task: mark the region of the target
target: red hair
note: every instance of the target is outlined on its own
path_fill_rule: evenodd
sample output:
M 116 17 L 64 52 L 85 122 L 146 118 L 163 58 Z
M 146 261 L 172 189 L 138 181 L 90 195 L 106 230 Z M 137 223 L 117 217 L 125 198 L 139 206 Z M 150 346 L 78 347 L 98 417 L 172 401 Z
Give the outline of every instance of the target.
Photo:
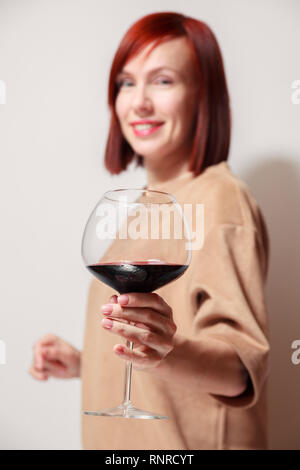
M 154 42 L 149 53 L 157 46 L 165 41 L 186 36 L 193 55 L 195 69 L 197 76 L 199 101 L 197 116 L 194 125 L 194 140 L 189 162 L 189 170 L 194 172 L 195 176 L 199 174 L 207 167 L 227 160 L 230 145 L 231 117 L 229 98 L 221 52 L 217 41 L 211 29 L 203 22 L 179 13 L 169 12 L 163 12 L 146 15 L 132 25 L 123 38 L 116 53 L 111 66 L 108 89 L 108 103 L 111 114 L 110 128 L 105 151 L 105 167 L 112 174 L 118 174 L 127 168 L 128 164 L 136 157 L 138 166 L 143 166 L 143 158 L 135 154 L 132 148 L 123 136 L 115 110 L 115 103 L 118 92 L 118 87 L 116 79 L 126 62 L 134 57 L 149 44 Z

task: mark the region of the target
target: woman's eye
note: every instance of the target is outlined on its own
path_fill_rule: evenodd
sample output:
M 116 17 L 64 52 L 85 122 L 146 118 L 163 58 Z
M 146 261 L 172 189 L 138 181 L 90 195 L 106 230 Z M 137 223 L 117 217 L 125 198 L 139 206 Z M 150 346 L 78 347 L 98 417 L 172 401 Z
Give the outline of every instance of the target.
M 160 78 L 156 79 L 156 82 L 159 82 L 161 84 L 168 84 L 172 83 L 171 80 L 170 80 L 166 78 Z
M 127 88 L 133 86 L 133 82 L 129 79 L 121 79 L 118 83 L 119 88 L 123 87 Z M 155 79 L 154 83 L 165 85 L 171 84 L 172 82 L 170 79 L 161 77 L 162 78 L 159 78 Z
M 132 82 L 129 80 L 123 79 L 125 80 L 121 80 L 119 83 L 120 88 L 121 87 L 124 86 L 126 87 L 131 86 Z

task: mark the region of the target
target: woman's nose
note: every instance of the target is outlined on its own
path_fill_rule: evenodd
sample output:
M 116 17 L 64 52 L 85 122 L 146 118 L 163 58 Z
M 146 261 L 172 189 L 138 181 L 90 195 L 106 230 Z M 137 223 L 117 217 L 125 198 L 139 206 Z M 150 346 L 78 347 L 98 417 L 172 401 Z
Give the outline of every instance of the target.
M 132 105 L 135 112 L 140 112 L 151 111 L 153 108 L 153 104 L 150 96 L 147 89 L 145 85 L 140 85 L 135 88 L 133 97 L 132 101 Z

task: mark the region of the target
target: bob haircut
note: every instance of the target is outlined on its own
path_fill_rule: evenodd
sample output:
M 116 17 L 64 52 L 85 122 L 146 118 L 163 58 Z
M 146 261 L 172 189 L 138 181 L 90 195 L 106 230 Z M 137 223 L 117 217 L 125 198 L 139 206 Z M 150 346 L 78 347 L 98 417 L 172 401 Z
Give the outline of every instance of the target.
M 186 37 L 192 52 L 198 86 L 198 109 L 194 125 L 194 139 L 189 162 L 189 169 L 196 177 L 207 167 L 227 160 L 230 145 L 231 117 L 229 98 L 221 52 L 217 41 L 211 29 L 203 22 L 179 13 L 169 12 L 161 12 L 144 16 L 132 25 L 123 38 L 113 60 L 110 72 L 108 90 L 108 103 L 111 114 L 110 128 L 105 151 L 105 167 L 112 174 L 118 174 L 124 170 L 131 161 L 136 160 L 137 166 L 144 166 L 142 157 L 137 155 L 123 136 L 115 109 L 115 103 L 118 92 L 117 76 L 125 64 L 149 44 L 154 43 L 149 52 L 163 42 L 180 37 Z

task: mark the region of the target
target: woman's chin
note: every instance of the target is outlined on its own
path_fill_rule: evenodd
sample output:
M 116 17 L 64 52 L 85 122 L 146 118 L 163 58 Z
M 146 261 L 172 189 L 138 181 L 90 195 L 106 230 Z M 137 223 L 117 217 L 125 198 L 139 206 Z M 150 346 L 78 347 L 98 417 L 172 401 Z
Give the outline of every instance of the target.
M 145 146 L 146 142 L 144 142 L 144 145 L 132 145 L 132 142 L 130 145 L 134 152 L 138 155 L 149 160 L 157 160 L 161 159 L 163 154 L 166 153 L 166 146 L 161 146 L 155 145 L 157 146 L 150 145 L 146 145 Z

